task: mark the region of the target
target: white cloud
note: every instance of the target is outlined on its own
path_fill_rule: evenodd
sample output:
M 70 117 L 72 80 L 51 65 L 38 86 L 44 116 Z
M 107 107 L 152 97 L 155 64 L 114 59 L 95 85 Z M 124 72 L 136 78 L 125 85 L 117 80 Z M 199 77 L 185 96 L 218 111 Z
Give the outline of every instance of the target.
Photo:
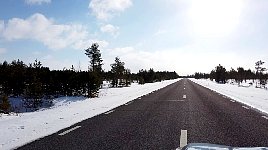
M 164 34 L 168 33 L 167 32 L 167 30 L 161 29 L 160 29 L 156 32 L 155 32 L 154 36 L 158 36 Z
M 43 66 L 50 67 L 50 69 L 55 70 L 60 70 L 64 68 L 69 67 L 72 65 L 73 61 L 73 60 L 64 59 L 60 59 L 50 54 L 47 54 L 40 58 L 41 63 L 42 61 Z
M 1 34 L 4 29 L 4 20 L 0 20 L 0 36 Z
M 229 0 L 223 0 L 219 1 L 211 0 L 206 0 L 200 1 L 197 0 L 193 1 L 189 1 L 192 3 L 190 9 L 188 10 L 188 14 L 191 21 L 192 27 L 192 31 L 194 32 L 195 36 L 202 37 L 206 37 L 206 38 L 210 37 L 214 38 L 215 37 L 223 37 L 227 36 L 233 32 L 237 27 L 238 26 L 241 19 L 241 14 L 243 10 L 244 5 L 244 1 L 242 0 L 235 0 L 237 1 Z
M 124 10 L 132 5 L 132 1 L 130 0 L 91 0 L 90 4 L 89 2 L 89 7 L 92 11 L 92 12 L 98 19 L 103 20 L 107 20 L 111 18 L 115 15 L 119 13 L 124 11 Z
M 74 47 L 77 49 L 85 49 L 91 46 L 92 43 L 97 43 L 99 44 L 99 48 L 101 49 L 106 48 L 109 44 L 107 41 L 95 39 L 91 39 L 89 40 L 82 40 L 76 43 L 75 43 Z
M 6 53 L 7 50 L 4 48 L 0 48 L 0 54 L 2 54 Z
M 152 51 L 139 50 L 132 47 L 125 47 L 110 49 L 105 53 L 103 53 L 103 57 L 105 61 L 104 67 L 106 70 L 110 70 L 109 64 L 113 63 L 116 56 L 119 56 L 122 61 L 125 62 L 125 66 L 131 69 L 132 72 L 137 72 L 141 69 L 148 69 L 153 68 L 157 71 L 176 71 L 180 75 L 190 75 L 196 72 L 204 72 L 208 73 L 218 65 L 219 63 L 223 65 L 228 69 L 234 64 L 239 64 L 242 60 L 237 57 L 235 53 L 229 52 L 224 53 L 219 56 L 217 52 L 204 53 L 203 51 L 196 51 L 194 56 L 192 52 L 195 48 L 194 46 L 190 46 L 177 49 L 171 49 Z
M 39 51 L 36 51 L 32 52 L 32 54 L 37 56 L 43 54 Z
M 110 24 L 105 25 L 101 26 L 100 30 L 104 33 L 108 33 L 115 37 L 119 35 L 119 27 L 118 26 L 114 26 Z
M 111 52 L 114 54 L 121 55 L 123 56 L 128 54 L 129 53 L 135 53 L 136 49 L 135 51 L 135 48 L 131 47 L 123 47 L 119 48 L 115 48 L 110 51 Z
M 25 3 L 29 5 L 40 5 L 44 3 L 51 3 L 51 0 L 25 0 Z
M 107 64 L 105 64 L 105 68 L 109 70 L 109 64 L 113 63 L 114 59 L 114 57 L 119 56 L 123 62 L 125 62 L 127 68 L 130 68 L 132 72 L 136 72 L 141 69 L 146 69 L 153 68 L 156 70 L 163 70 L 176 71 L 176 64 L 179 59 L 177 59 L 178 52 L 174 51 L 150 51 L 138 50 L 133 47 L 122 47 L 120 48 L 116 48 L 108 50 L 108 51 L 109 52 L 104 55 L 104 60 L 106 60 Z
M 73 64 L 76 70 L 88 70 L 88 66 L 89 64 L 88 59 L 89 58 L 84 55 L 81 56 L 77 55 L 72 57 L 74 58 L 59 58 L 59 55 L 49 54 L 43 54 L 43 58 L 42 56 L 39 60 L 42 62 L 43 66 L 49 67 L 51 70 L 55 70 L 70 69 Z M 34 60 L 35 59 L 29 58 L 30 62 L 33 62 Z
M 85 49 L 89 45 L 92 40 L 89 40 L 88 33 L 85 27 L 81 25 L 77 24 L 57 24 L 52 20 L 47 18 L 41 14 L 37 13 L 25 19 L 13 18 L 7 21 L 0 33 L 0 38 L 1 36 L 5 39 L 11 41 L 15 40 L 26 39 L 35 40 L 40 42 L 47 46 L 51 49 L 61 49 L 69 47 L 76 49 Z M 101 41 L 106 45 L 109 43 Z M 0 28 L 4 25 L 0 25 Z

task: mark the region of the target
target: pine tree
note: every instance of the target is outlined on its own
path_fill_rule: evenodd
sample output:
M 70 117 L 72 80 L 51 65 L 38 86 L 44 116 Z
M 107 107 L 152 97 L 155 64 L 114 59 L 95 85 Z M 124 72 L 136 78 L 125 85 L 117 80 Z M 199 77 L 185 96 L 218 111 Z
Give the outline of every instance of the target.
M 8 101 L 8 96 L 5 95 L 3 96 L 2 97 L 0 105 L 0 109 L 4 111 L 5 113 L 9 112 L 11 106 L 9 100 Z
M 41 83 L 36 77 L 35 75 L 32 81 L 28 86 L 27 84 L 26 90 L 26 94 L 25 92 L 26 96 L 25 98 L 26 100 L 25 105 L 29 108 L 33 108 L 37 109 L 42 103 L 42 99 L 41 99 L 43 94 L 42 87 L 41 88 Z
M 263 72 L 267 70 L 266 68 L 262 67 L 262 65 L 266 62 L 264 62 L 260 60 L 255 63 L 256 75 L 259 80 L 259 86 L 258 85 L 256 82 L 256 87 L 262 87 L 260 86 L 262 85 L 266 85 L 266 82 L 264 78 L 265 78 Z
M 34 68 L 39 68 L 39 70 L 42 66 L 41 62 L 36 59 L 35 60 L 35 61 L 33 65 Z
M 148 72 L 148 79 L 147 79 L 149 83 L 153 83 L 155 79 L 155 72 L 153 68 L 150 68 Z
M 98 92 L 100 87 L 102 83 L 102 74 L 103 70 L 102 69 L 102 65 L 103 65 L 100 51 L 99 48 L 98 50 L 99 46 L 97 43 L 93 43 L 92 46 L 85 50 L 86 51 L 85 53 L 89 58 L 90 60 L 89 75 L 87 87 L 88 87 L 88 97 L 96 97 L 98 96 Z
M 126 87 L 130 85 L 131 83 L 131 70 L 129 69 L 125 69 L 124 73 L 124 77 L 126 81 L 125 87 L 126 85 Z
M 36 59 L 32 66 L 30 63 L 29 72 L 28 70 L 29 76 L 28 82 L 25 89 L 25 103 L 26 107 L 31 108 L 35 108 L 33 109 L 37 110 L 39 106 L 40 107 L 43 102 L 42 99 L 44 91 L 43 91 L 42 87 L 41 76 L 41 72 L 42 66 L 41 62 Z
M 121 61 L 119 57 L 116 57 L 115 59 L 115 63 L 111 64 L 112 70 L 111 68 L 111 72 L 113 77 L 111 78 L 113 78 L 112 81 L 112 87 L 125 86 L 124 75 L 125 68 L 124 65 L 125 63 Z
M 101 77 L 98 73 L 93 71 L 89 71 L 89 77 L 88 92 L 88 97 L 94 98 L 92 97 L 98 97 L 99 89 L 101 85 L 102 81 Z
M 145 84 L 144 78 L 143 77 L 139 77 L 138 80 L 138 84 Z
M 239 86 L 241 84 L 239 83 L 243 83 L 242 82 L 245 78 L 245 71 L 243 67 L 238 67 L 237 70 L 237 81 Z
M 86 52 L 85 54 L 89 57 L 90 61 L 90 70 L 97 73 L 101 73 L 102 71 L 102 65 L 103 65 L 100 51 L 99 48 L 98 50 L 99 46 L 97 43 L 93 43 L 91 47 L 85 50 Z
M 216 68 L 215 75 L 215 79 L 217 83 L 221 83 L 225 84 L 226 82 L 226 75 L 227 73 L 225 68 L 219 64 Z

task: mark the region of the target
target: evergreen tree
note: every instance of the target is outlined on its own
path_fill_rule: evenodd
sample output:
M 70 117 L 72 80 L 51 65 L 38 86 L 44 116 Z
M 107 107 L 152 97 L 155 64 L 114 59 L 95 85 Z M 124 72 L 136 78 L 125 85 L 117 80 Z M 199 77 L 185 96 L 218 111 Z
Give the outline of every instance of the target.
M 197 72 L 193 75 L 195 79 L 205 79 L 209 78 L 209 74 L 198 72 Z
M 147 75 L 147 80 L 146 78 L 147 82 L 152 83 L 154 82 L 156 78 L 155 79 L 156 75 L 156 74 L 153 68 L 150 68 Z
M 143 77 L 139 77 L 138 80 L 138 84 L 145 84 L 144 78 Z
M 243 83 L 242 82 L 245 78 L 245 71 L 243 67 L 238 67 L 237 70 L 237 81 L 239 86 L 241 84 L 239 83 Z
M 126 82 L 125 86 L 129 86 L 131 83 L 131 70 L 129 69 L 125 69 L 124 73 L 124 77 L 126 81 Z
M 96 97 L 98 96 L 100 85 L 101 87 L 102 80 L 98 73 L 93 71 L 89 71 L 89 77 L 88 92 L 88 97 L 92 97 L 90 98 Z
M 35 76 L 33 80 L 27 87 L 26 90 L 26 95 L 25 99 L 26 99 L 25 105 L 29 108 L 33 108 L 37 109 L 42 103 L 42 99 L 41 98 L 43 97 L 43 93 L 41 83 Z
M 217 83 L 221 83 L 225 84 L 226 82 L 226 78 L 227 80 L 226 75 L 226 69 L 222 66 L 220 64 L 216 67 L 215 74 L 215 80 Z
M 261 85 L 266 85 L 266 81 L 265 76 L 263 73 L 265 70 L 266 72 L 266 68 L 262 67 L 262 65 L 266 62 L 264 62 L 260 60 L 256 62 L 255 65 L 256 72 L 256 76 L 259 80 L 259 86 L 257 82 L 256 84 L 256 87 L 261 87 Z
M 249 69 L 245 71 L 245 72 L 246 79 L 253 79 L 253 81 L 255 76 L 254 72 L 253 72 Z
M 125 82 L 126 82 L 124 78 L 125 69 L 124 65 L 125 63 L 121 61 L 119 57 L 116 57 L 115 59 L 115 63 L 111 64 L 112 70 L 111 68 L 112 78 L 112 87 L 125 86 Z
M 75 69 L 73 65 L 72 65 L 70 69 L 70 70 L 75 72 Z
M 43 103 L 42 100 L 43 94 L 44 92 L 42 88 L 41 75 L 41 70 L 42 66 L 41 62 L 36 59 L 32 66 L 31 64 L 29 69 L 30 73 L 29 77 L 30 77 L 28 82 L 26 86 L 25 97 L 25 103 L 26 107 L 31 108 L 33 108 L 37 110 L 41 105 Z
M 227 78 L 230 79 L 232 79 L 236 81 L 234 82 L 238 82 L 237 79 L 237 71 L 235 69 L 231 68 L 231 69 L 227 74 Z M 233 82 L 233 81 L 232 80 L 232 82 Z
M 41 62 L 36 59 L 35 60 L 34 64 L 33 62 L 33 67 L 36 68 L 40 69 L 42 66 Z
M 179 76 L 175 71 L 173 72 L 163 71 L 159 71 L 155 72 L 153 68 L 150 68 L 149 71 L 141 69 L 137 74 L 137 77 L 136 77 L 139 83 L 139 84 L 150 83 L 156 82 L 164 80 L 175 79 L 179 77 Z
M 88 97 L 94 97 L 98 96 L 98 92 L 100 87 L 102 83 L 102 64 L 103 66 L 100 50 L 98 49 L 99 45 L 97 43 L 93 43 L 92 46 L 85 50 L 86 51 L 85 54 L 89 57 L 90 61 L 89 73 L 88 84 L 87 83 L 88 89 Z
M 92 46 L 85 50 L 86 51 L 85 54 L 89 57 L 90 61 L 89 60 L 90 64 L 90 71 L 91 71 L 101 74 L 102 70 L 102 65 L 103 65 L 100 51 L 99 48 L 98 50 L 99 46 L 97 43 L 93 43 Z
M 2 96 L 0 105 L 0 109 L 7 113 L 8 112 L 9 112 L 11 106 L 9 100 L 8 101 L 8 96 L 4 95 L 5 96 Z

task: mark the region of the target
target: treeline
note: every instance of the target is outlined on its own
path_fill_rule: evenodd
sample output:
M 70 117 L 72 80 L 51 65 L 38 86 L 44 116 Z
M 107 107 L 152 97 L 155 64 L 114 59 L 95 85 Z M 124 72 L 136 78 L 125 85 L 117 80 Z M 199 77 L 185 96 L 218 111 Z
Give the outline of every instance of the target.
M 162 81 L 164 80 L 175 79 L 179 77 L 177 73 L 175 71 L 173 72 L 169 72 L 165 71 L 163 72 L 157 71 L 155 72 L 153 68 L 151 68 L 147 71 L 148 70 L 139 70 L 139 71 L 136 76 L 136 79 L 139 83 L 140 84 L 150 83 Z
M 236 69 L 231 68 L 228 72 L 226 69 L 226 68 L 221 65 L 220 64 L 213 69 L 210 73 L 198 73 L 198 72 L 193 75 L 194 78 L 199 79 L 203 78 L 206 79 L 211 78 L 209 79 L 214 80 L 218 83 L 222 83 L 224 84 L 230 79 L 239 84 L 240 85 L 243 81 L 250 80 L 256 81 L 256 87 L 265 87 L 265 86 L 267 83 L 268 77 L 268 73 L 265 73 L 266 70 L 268 70 L 264 67 L 263 66 L 264 62 L 260 60 L 255 63 L 255 71 L 253 71 L 250 69 L 244 69 L 243 67 L 239 67 Z
M 24 100 L 24 108 L 36 108 L 40 107 L 44 103 L 48 105 L 52 103 L 52 99 L 56 97 L 62 96 L 66 96 L 83 95 L 86 91 L 86 81 L 88 77 L 88 72 L 83 71 L 77 72 L 71 69 L 67 70 L 54 70 L 50 71 L 49 67 L 43 67 L 40 61 L 35 60 L 33 64 L 26 65 L 23 61 L 19 60 L 15 60 L 10 63 L 6 61 L 0 64 L 0 94 L 3 99 L 7 97 L 22 97 Z
M 10 109 L 10 105 L 8 101 L 8 97 L 23 97 L 25 107 L 38 109 L 43 103 L 52 104 L 52 99 L 61 96 L 76 96 L 97 97 L 103 81 L 110 81 L 110 87 L 120 87 L 129 86 L 133 81 L 142 84 L 177 78 L 179 77 L 176 72 L 155 72 L 152 68 L 149 71 L 141 70 L 137 73 L 131 73 L 130 69 L 124 67 L 125 63 L 121 61 L 119 57 L 115 57 L 115 62 L 111 64 L 111 70 L 105 72 L 102 68 L 103 62 L 98 44 L 94 43 L 92 46 L 85 50 L 85 54 L 89 57 L 89 70 L 85 71 L 76 70 L 72 65 L 70 69 L 56 70 L 51 70 L 47 67 L 44 67 L 40 61 L 36 60 L 33 63 L 27 64 L 20 60 L 15 60 L 10 63 L 6 61 L 0 64 L 0 109 L 7 111 Z

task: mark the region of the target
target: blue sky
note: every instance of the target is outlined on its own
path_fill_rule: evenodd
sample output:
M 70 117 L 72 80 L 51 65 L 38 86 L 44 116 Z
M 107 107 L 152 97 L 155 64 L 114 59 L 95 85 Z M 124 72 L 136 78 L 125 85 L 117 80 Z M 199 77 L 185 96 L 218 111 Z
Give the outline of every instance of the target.
M 264 0 L 201 0 L 145 0 L 41 0 L 4 0 L 0 2 L 0 62 L 18 59 L 22 60 L 27 64 L 32 62 L 36 59 L 40 60 L 44 66 L 48 66 L 52 69 L 57 69 L 70 68 L 72 64 L 76 69 L 80 68 L 86 71 L 88 64 L 88 59 L 84 54 L 84 49 L 88 48 L 93 42 L 99 43 L 104 63 L 104 70 L 110 70 L 110 64 L 113 63 L 115 57 L 118 56 L 125 62 L 127 68 L 130 68 L 132 72 L 136 72 L 140 69 L 149 69 L 175 71 L 182 75 L 191 74 L 195 72 L 210 72 L 216 65 L 221 64 L 229 70 L 231 67 L 236 68 L 240 66 L 254 70 L 254 65 L 256 61 L 261 60 L 268 64 L 268 1 Z

